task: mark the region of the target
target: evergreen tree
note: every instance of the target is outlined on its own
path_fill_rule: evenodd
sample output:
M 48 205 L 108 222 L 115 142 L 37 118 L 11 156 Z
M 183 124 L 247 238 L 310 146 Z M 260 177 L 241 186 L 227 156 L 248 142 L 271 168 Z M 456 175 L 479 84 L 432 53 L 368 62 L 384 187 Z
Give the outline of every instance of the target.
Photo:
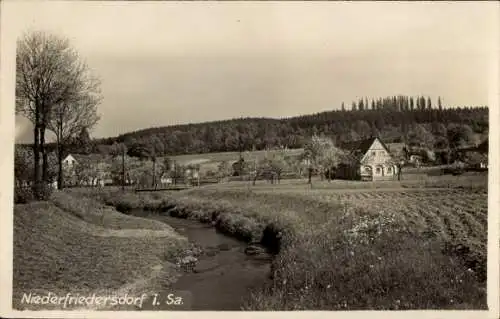
M 80 132 L 75 141 L 76 150 L 78 153 L 85 154 L 90 154 L 92 151 L 92 141 L 90 137 L 90 135 L 87 128 L 83 127 Z
M 420 99 L 420 104 L 421 110 L 425 110 L 426 105 L 426 101 L 424 96 L 421 96 Z

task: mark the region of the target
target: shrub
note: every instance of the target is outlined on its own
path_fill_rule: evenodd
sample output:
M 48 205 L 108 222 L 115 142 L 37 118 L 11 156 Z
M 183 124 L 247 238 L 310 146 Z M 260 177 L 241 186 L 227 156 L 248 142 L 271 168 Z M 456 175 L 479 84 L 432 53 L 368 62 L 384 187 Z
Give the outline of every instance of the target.
M 51 195 L 52 195 L 53 189 L 51 186 L 44 183 L 41 183 L 37 185 L 34 185 L 32 191 L 34 198 L 45 201 L 50 199 Z
M 34 198 L 33 193 L 31 189 L 26 187 L 15 187 L 14 190 L 14 203 L 17 204 L 25 204 L 33 200 Z

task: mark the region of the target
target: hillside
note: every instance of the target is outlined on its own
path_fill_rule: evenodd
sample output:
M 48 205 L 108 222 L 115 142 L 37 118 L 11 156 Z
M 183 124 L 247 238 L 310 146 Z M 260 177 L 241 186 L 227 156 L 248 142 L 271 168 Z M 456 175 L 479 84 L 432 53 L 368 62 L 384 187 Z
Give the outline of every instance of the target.
M 479 107 L 475 108 L 464 108 L 404 110 L 377 109 L 363 110 L 337 110 L 315 114 L 282 119 L 254 118 L 245 118 L 221 121 L 151 128 L 128 133 L 116 137 L 94 140 L 93 153 L 109 153 L 113 143 L 124 143 L 129 150 L 129 155 L 134 155 L 134 148 L 147 146 L 160 156 L 173 155 L 261 150 L 283 146 L 290 148 L 302 148 L 312 134 L 324 134 L 330 137 L 337 143 L 355 140 L 377 135 L 387 142 L 402 142 L 425 145 L 430 148 L 441 148 L 451 146 L 456 140 L 454 134 L 465 135 L 462 142 L 473 144 L 478 143 L 488 135 L 488 107 Z
M 387 143 L 404 143 L 422 146 L 432 149 L 444 149 L 457 146 L 476 145 L 485 139 L 488 135 L 489 124 L 487 107 L 433 107 L 430 101 L 425 106 L 413 105 L 411 98 L 399 96 L 372 101 L 372 108 L 363 107 L 361 103 L 354 103 L 351 110 L 342 109 L 294 117 L 278 119 L 266 118 L 241 118 L 229 120 L 149 128 L 120 135 L 115 137 L 103 138 L 82 142 L 77 137 L 72 145 L 66 146 L 66 151 L 73 153 L 86 152 L 104 154 L 116 152 L 115 144 L 124 143 L 127 147 L 129 156 L 139 156 L 142 149 L 146 148 L 153 151 L 156 156 L 166 156 L 247 151 L 256 151 L 284 146 L 290 149 L 301 149 L 313 134 L 323 134 L 333 139 L 336 144 L 362 139 L 372 136 L 379 136 Z M 48 149 L 54 149 L 54 145 L 47 145 Z
M 166 259 L 181 247 L 187 247 L 187 240 L 175 233 L 171 227 L 156 221 L 121 214 L 113 209 L 94 202 L 63 193 L 56 193 L 50 202 L 35 202 L 23 205 L 16 205 L 14 209 L 14 268 L 13 307 L 18 309 L 28 307 L 20 303 L 23 293 L 31 292 L 41 295 L 49 292 L 63 296 L 70 291 L 72 294 L 109 293 L 120 291 L 135 293 L 153 290 L 175 278 L 177 274 L 173 264 Z

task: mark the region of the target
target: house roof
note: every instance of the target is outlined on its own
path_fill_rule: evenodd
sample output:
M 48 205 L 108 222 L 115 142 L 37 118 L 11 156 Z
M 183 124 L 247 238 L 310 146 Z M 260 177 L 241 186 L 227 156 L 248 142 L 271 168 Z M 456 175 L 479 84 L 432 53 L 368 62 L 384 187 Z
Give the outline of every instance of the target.
M 488 139 L 487 137 L 484 141 L 477 146 L 472 146 L 464 147 L 457 149 L 457 152 L 461 153 L 472 152 L 477 152 L 485 154 L 488 154 L 489 148 L 489 144 Z
M 489 140 L 487 137 L 482 143 L 478 145 L 477 149 L 479 152 L 488 153 L 489 147 Z
M 462 154 L 462 155 L 460 159 L 463 163 L 464 162 L 471 164 L 487 163 L 488 161 L 488 155 L 477 151 L 467 151 Z
M 66 157 L 71 155 L 77 162 L 82 162 L 86 161 L 95 162 L 109 162 L 111 158 L 108 156 L 103 155 L 99 154 L 68 154 Z
M 371 138 L 355 141 L 344 143 L 340 147 L 348 151 L 352 154 L 353 153 L 361 153 L 364 155 L 375 141 L 378 140 L 387 152 L 390 153 L 389 149 L 381 139 L 377 137 L 371 137 Z
M 345 150 L 346 152 L 342 158 L 340 163 L 348 164 L 352 164 L 352 162 L 359 162 L 367 152 L 374 142 L 378 140 L 380 143 L 389 154 L 391 153 L 389 149 L 385 143 L 381 139 L 377 137 L 371 137 L 371 138 L 355 141 L 344 143 L 340 145 L 340 148 Z

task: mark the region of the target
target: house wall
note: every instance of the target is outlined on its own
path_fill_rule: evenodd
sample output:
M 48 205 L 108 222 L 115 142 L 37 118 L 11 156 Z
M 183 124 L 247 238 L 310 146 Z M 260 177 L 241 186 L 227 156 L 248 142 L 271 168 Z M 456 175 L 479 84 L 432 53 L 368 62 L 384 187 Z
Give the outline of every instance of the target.
M 359 167 L 361 179 L 364 180 L 390 180 L 394 179 L 397 175 L 397 167 L 398 166 L 386 163 L 391 160 L 391 156 L 380 142 L 379 140 L 375 140 L 371 147 L 369 148 L 367 152 L 362 158 L 360 162 L 360 167 Z
M 71 167 L 76 164 L 76 161 L 74 157 L 70 155 L 67 156 L 67 157 L 63 159 L 63 165 L 65 165 Z

